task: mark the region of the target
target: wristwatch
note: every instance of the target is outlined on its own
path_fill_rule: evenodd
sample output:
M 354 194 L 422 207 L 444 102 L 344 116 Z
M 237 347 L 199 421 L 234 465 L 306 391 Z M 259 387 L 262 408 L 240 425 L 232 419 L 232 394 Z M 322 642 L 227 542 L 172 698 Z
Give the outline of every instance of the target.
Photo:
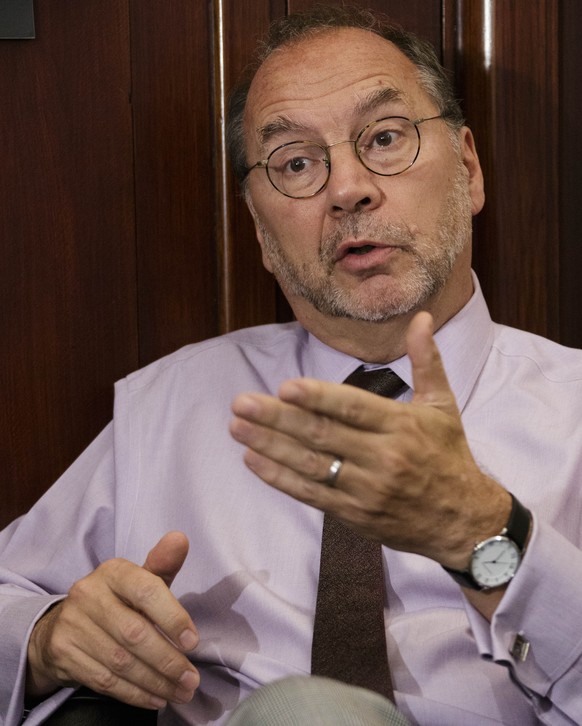
M 456 570 L 443 567 L 459 585 L 476 590 L 487 590 L 507 584 L 515 575 L 520 565 L 529 533 L 532 519 L 531 512 L 526 508 L 511 494 L 512 500 L 512 509 L 506 526 L 499 535 L 488 538 L 476 544 L 473 550 L 469 567 L 465 570 Z

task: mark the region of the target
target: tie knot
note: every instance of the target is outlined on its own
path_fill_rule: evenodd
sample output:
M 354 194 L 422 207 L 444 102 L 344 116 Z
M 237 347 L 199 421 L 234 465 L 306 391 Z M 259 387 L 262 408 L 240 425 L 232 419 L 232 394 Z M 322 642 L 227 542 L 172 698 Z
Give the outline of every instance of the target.
M 406 386 L 400 377 L 389 368 L 378 369 L 366 371 L 362 365 L 345 379 L 344 383 L 358 387 L 379 395 L 390 398 L 396 397 Z

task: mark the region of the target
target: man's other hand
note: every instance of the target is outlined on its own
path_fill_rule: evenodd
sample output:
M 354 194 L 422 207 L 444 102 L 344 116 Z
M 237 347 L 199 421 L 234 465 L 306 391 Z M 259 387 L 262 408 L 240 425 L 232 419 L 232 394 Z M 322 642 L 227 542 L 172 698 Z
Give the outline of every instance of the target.
M 150 550 L 143 567 L 122 559 L 112 559 L 103 563 L 92 573 L 74 584 L 65 598 L 46 613 L 37 623 L 32 633 L 28 649 L 27 696 L 45 696 L 61 687 L 82 685 L 132 705 L 152 709 L 162 708 L 169 702 L 184 703 L 190 701 L 199 683 L 199 675 L 186 656 L 198 643 L 198 633 L 189 615 L 170 591 L 170 585 L 185 561 L 189 545 L 186 536 L 179 532 L 169 532 Z

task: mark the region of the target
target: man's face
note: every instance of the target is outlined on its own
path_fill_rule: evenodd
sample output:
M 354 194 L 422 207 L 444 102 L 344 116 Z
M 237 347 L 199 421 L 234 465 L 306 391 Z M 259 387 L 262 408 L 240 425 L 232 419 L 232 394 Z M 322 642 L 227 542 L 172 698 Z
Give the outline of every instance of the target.
M 271 185 L 264 170 L 254 170 L 249 176 L 248 199 L 255 221 L 266 267 L 274 273 L 301 321 L 303 312 L 362 320 L 381 321 L 419 309 L 438 296 L 461 259 L 469 275 L 470 259 L 471 213 L 478 212 L 482 204 L 482 188 L 470 180 L 474 154 L 471 137 L 465 129 L 455 145 L 443 120 L 433 120 L 421 125 L 421 153 L 413 166 L 399 176 L 383 177 L 370 172 L 358 161 L 352 144 L 341 144 L 331 149 L 331 176 L 324 191 L 308 199 L 288 199 Z M 259 70 L 250 91 L 245 120 L 249 164 L 266 157 L 274 148 L 289 141 L 308 140 L 324 145 L 355 138 L 367 123 L 391 115 L 416 119 L 438 115 L 438 110 L 417 82 L 415 66 L 390 43 L 373 34 L 353 29 L 330 31 L 273 53 Z

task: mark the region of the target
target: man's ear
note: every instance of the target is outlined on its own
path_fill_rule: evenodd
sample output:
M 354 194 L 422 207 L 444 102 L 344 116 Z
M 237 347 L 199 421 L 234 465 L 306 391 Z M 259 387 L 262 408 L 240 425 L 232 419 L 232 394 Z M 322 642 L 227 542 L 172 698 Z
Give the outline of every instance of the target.
M 461 130 L 460 137 L 462 161 L 468 172 L 469 191 L 472 202 L 472 214 L 475 215 L 479 213 L 483 207 L 485 201 L 484 184 L 483 176 L 476 148 L 474 137 L 471 130 L 465 126 Z
M 264 227 L 260 221 L 249 194 L 248 190 L 244 193 L 244 198 L 254 223 L 256 237 L 261 248 L 262 260 L 264 266 L 268 272 L 273 273 L 272 266 L 268 258 L 264 242 Z

